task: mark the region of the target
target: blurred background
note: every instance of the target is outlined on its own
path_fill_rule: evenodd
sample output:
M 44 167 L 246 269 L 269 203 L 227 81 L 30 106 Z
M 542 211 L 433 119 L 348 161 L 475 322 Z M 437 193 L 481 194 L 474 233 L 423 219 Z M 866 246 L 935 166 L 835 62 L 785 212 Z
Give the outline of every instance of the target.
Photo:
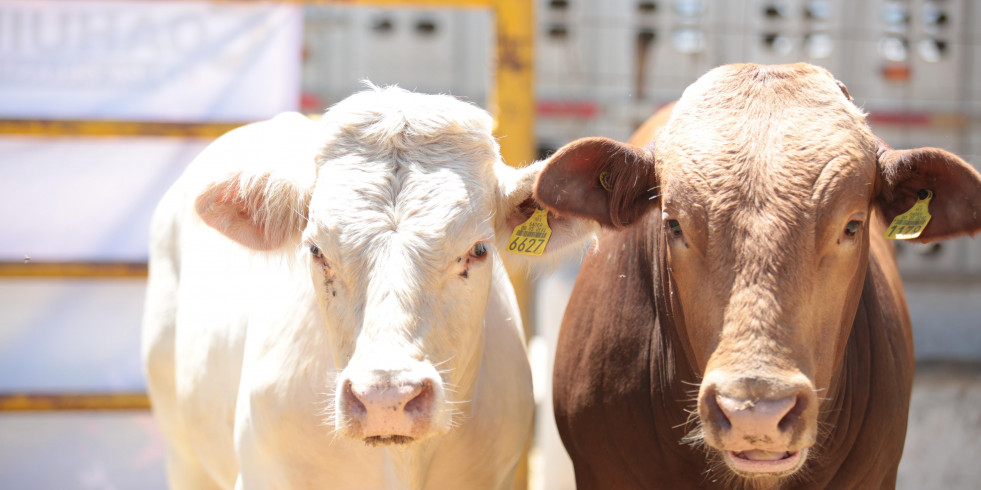
M 0 487 L 16 489 L 165 489 L 162 439 L 145 405 L 138 349 L 149 218 L 157 201 L 195 155 L 216 135 L 239 124 L 294 109 L 315 115 L 363 86 L 361 80 L 459 96 L 502 114 L 501 69 L 514 66 L 512 39 L 500 36 L 500 23 L 532 23 L 533 37 L 527 112 L 532 125 L 530 147 L 505 156 L 511 165 L 522 165 L 584 135 L 624 139 L 653 111 L 679 96 L 686 86 L 711 67 L 730 62 L 784 63 L 806 61 L 826 67 L 846 84 L 878 135 L 897 148 L 936 146 L 958 153 L 977 167 L 981 161 L 981 2 L 967 0 L 536 0 L 519 19 L 502 18 L 498 0 L 385 3 L 384 9 L 365 2 L 272 2 L 0 0 L 0 394 Z M 927 246 L 897 243 L 916 340 L 917 373 L 907 446 L 900 472 L 899 488 L 976 488 L 981 475 L 981 260 L 981 241 L 964 238 Z M 523 285 L 540 414 L 530 459 L 529 488 L 573 489 L 571 467 L 555 434 L 550 405 L 551 351 L 578 265 L 573 264 Z M 41 395 L 95 394 L 87 399 Z M 83 409 L 94 403 L 110 410 Z

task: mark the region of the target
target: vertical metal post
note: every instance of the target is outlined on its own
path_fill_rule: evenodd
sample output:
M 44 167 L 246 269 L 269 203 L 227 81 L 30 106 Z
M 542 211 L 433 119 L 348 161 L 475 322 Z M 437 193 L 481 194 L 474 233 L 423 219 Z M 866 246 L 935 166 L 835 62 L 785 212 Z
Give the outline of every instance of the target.
M 499 138 L 503 159 L 509 165 L 519 167 L 532 163 L 536 155 L 534 127 L 535 103 L 533 79 L 534 75 L 534 3 L 530 0 L 495 0 L 496 48 L 496 72 L 495 87 L 490 100 L 491 111 L 496 117 L 496 134 Z M 533 331 L 531 310 L 533 305 L 532 284 L 524 271 L 508 271 L 516 294 L 527 341 Z M 529 477 L 528 451 L 530 439 L 518 466 L 514 489 L 521 490 L 527 489 Z
M 491 111 L 496 117 L 496 134 L 499 138 L 503 159 L 509 165 L 519 167 L 532 163 L 535 157 L 534 113 L 535 103 L 533 80 L 534 72 L 533 58 L 534 52 L 534 2 L 527 0 L 495 0 L 496 46 L 496 80 L 490 103 Z M 532 331 L 531 296 L 530 282 L 523 271 L 513 271 L 510 276 L 517 296 L 527 339 Z

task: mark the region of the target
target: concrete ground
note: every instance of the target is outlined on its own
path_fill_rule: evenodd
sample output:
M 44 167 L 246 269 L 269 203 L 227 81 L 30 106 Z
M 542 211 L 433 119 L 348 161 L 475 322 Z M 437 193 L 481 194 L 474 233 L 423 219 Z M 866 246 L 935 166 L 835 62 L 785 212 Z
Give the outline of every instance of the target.
M 920 362 L 917 367 L 903 459 L 900 465 L 897 489 L 903 490 L 924 489 L 964 490 L 981 488 L 981 363 L 964 364 Z

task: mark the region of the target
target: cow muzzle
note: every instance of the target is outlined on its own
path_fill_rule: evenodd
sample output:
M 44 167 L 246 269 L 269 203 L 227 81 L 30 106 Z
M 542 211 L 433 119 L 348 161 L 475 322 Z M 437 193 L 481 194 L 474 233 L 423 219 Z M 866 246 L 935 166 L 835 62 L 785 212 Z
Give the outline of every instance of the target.
M 712 371 L 704 379 L 699 393 L 698 408 L 705 443 L 721 452 L 726 465 L 737 474 L 748 477 L 761 476 L 787 476 L 799 470 L 805 462 L 808 450 L 816 441 L 817 401 L 812 384 L 802 375 L 775 378 L 751 376 L 737 376 L 721 371 Z
M 446 404 L 444 390 L 439 375 L 431 365 L 421 364 L 409 369 L 373 369 L 369 370 L 345 369 L 338 380 L 336 399 L 336 424 L 338 432 L 350 437 L 359 439 L 370 445 L 404 444 L 445 432 L 449 424 L 444 420 L 442 407 Z

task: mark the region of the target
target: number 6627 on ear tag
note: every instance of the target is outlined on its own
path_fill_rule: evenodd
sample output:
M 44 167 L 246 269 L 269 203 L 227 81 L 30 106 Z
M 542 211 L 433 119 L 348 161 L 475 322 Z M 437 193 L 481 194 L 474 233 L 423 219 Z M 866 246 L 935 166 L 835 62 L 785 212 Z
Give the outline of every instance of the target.
M 543 209 L 537 209 L 528 220 L 515 228 L 508 242 L 507 250 L 512 253 L 534 256 L 541 256 L 544 252 L 551 234 L 551 230 L 548 225 L 547 219 L 548 211 Z

